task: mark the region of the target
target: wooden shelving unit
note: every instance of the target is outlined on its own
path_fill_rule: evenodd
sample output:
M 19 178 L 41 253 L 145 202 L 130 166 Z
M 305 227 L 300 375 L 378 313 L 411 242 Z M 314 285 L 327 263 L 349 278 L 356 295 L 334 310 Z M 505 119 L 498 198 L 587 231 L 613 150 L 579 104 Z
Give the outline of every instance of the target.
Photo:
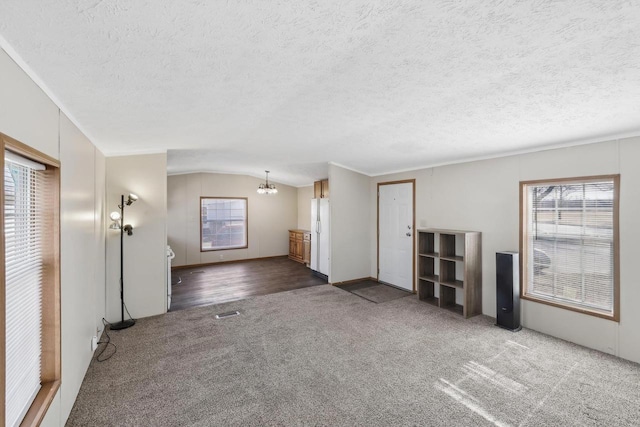
M 416 287 L 419 299 L 426 302 L 455 312 L 468 318 L 482 313 L 481 232 L 439 229 L 424 229 L 418 231 L 418 255 L 417 259 L 418 271 Z

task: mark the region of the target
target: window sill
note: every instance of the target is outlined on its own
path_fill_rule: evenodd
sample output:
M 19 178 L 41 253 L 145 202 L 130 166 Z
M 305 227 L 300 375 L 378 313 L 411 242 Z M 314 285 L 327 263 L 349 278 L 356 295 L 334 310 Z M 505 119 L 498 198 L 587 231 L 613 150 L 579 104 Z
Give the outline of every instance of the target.
M 203 249 L 201 248 L 200 252 L 208 252 L 221 251 L 234 250 L 247 249 L 248 247 L 248 245 L 244 245 L 246 246 L 230 247 L 221 248 L 209 249 Z
M 58 380 L 53 381 L 42 384 L 41 388 L 31 406 L 27 412 L 20 426 L 39 426 L 44 418 L 60 386 L 60 381 Z
M 596 310 L 591 310 L 587 308 L 570 305 L 557 302 L 529 295 L 521 295 L 521 299 L 551 306 L 592 316 L 616 322 L 619 322 L 619 313 L 612 314 Z

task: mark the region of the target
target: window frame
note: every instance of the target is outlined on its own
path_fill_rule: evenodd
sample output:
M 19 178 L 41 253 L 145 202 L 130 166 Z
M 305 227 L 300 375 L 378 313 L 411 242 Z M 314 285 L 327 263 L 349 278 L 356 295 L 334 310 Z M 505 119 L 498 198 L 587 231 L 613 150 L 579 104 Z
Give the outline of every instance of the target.
M 4 134 L 0 133 L 1 148 L 12 152 L 45 165 L 47 171 L 52 171 L 51 177 L 54 194 L 52 196 L 53 204 L 50 211 L 48 220 L 52 228 L 51 239 L 43 248 L 43 263 L 45 267 L 43 274 L 42 305 L 42 321 L 41 388 L 22 421 L 22 426 L 37 426 L 42 422 L 60 386 L 61 380 L 61 323 L 60 260 L 60 161 L 45 154 Z M 3 423 L 5 419 L 6 383 L 6 347 L 5 332 L 0 334 L 0 397 L 1 401 L 0 418 Z M 0 264 L 0 280 L 2 284 L 0 291 L 0 330 L 4 332 L 6 327 L 5 320 L 5 262 Z M 4 190 L 0 195 L 0 234 L 4 236 Z M 0 241 L 0 255 L 5 258 L 5 243 L 3 237 Z M 4 153 L 0 159 L 0 166 L 4 171 Z
M 519 227 L 520 267 L 520 298 L 526 300 L 584 314 L 618 322 L 620 321 L 620 269 L 619 232 L 620 178 L 619 174 L 608 175 L 588 176 L 553 179 L 545 179 L 525 181 L 520 181 L 520 222 Z M 612 247 L 614 252 L 613 257 L 613 310 L 611 314 L 595 309 L 590 309 L 585 307 L 538 297 L 527 293 L 529 282 L 529 268 L 527 264 L 528 256 L 527 234 L 528 214 L 528 187 L 561 184 L 583 184 L 593 182 L 599 182 L 604 180 L 613 181 L 613 238 Z
M 201 196 L 199 202 L 199 206 L 198 210 L 200 219 L 200 252 L 225 251 L 230 250 L 247 249 L 249 244 L 249 212 L 248 197 L 233 197 L 211 196 Z M 203 216 L 202 212 L 203 206 L 203 200 L 209 200 L 207 199 L 224 200 L 244 200 L 245 204 L 245 242 L 245 246 L 239 246 L 220 248 L 203 249 Z

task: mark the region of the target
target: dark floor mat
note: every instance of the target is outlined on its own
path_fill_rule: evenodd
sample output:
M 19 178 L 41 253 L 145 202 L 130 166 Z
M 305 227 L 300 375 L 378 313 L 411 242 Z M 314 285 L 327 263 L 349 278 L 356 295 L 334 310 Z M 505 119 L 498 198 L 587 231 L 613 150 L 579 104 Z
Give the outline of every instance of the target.
M 375 303 L 381 303 L 401 298 L 411 295 L 413 293 L 403 290 L 394 287 L 371 281 L 364 281 L 342 286 L 340 288 Z

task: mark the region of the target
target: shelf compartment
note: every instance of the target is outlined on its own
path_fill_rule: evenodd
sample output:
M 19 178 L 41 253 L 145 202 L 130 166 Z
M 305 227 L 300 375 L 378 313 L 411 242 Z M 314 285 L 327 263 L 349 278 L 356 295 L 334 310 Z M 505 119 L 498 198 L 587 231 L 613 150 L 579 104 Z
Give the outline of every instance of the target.
M 464 257 L 462 256 L 442 256 L 439 258 L 451 261 L 464 262 Z
M 447 260 L 440 258 L 440 281 L 446 283 L 455 285 L 458 281 L 456 278 L 456 263 L 453 261 Z
M 423 277 L 431 277 L 435 279 L 434 281 L 438 281 L 434 278 L 439 274 L 436 268 L 436 262 L 435 258 L 427 257 L 421 257 L 418 270 L 418 276 Z
M 463 289 L 464 287 L 464 282 L 459 280 L 451 281 L 443 281 L 445 280 L 438 282 L 442 285 L 447 286 L 453 288 Z
M 432 255 L 437 257 L 438 255 L 436 244 L 436 239 L 435 233 L 423 232 L 425 233 L 419 233 L 418 248 L 418 252 L 421 254 Z
M 419 253 L 419 256 L 423 257 L 438 258 L 439 256 L 439 254 L 437 253 Z
M 453 308 L 456 304 L 456 292 L 455 288 L 447 286 L 441 284 L 439 291 L 439 306 L 443 308 Z
M 440 234 L 440 256 L 443 258 L 456 258 L 456 238 L 455 234 Z
M 435 292 L 436 282 L 420 278 L 418 282 L 418 296 L 419 300 L 429 303 L 436 306 L 439 306 L 439 299 L 435 296 Z
M 419 276 L 418 279 L 421 280 L 434 282 L 438 283 L 439 281 L 439 276 L 437 275 L 425 275 L 423 276 Z
M 455 305 L 441 306 L 441 307 L 445 309 L 453 312 L 459 315 L 464 315 L 464 308 L 463 306 L 458 304 L 453 304 Z

